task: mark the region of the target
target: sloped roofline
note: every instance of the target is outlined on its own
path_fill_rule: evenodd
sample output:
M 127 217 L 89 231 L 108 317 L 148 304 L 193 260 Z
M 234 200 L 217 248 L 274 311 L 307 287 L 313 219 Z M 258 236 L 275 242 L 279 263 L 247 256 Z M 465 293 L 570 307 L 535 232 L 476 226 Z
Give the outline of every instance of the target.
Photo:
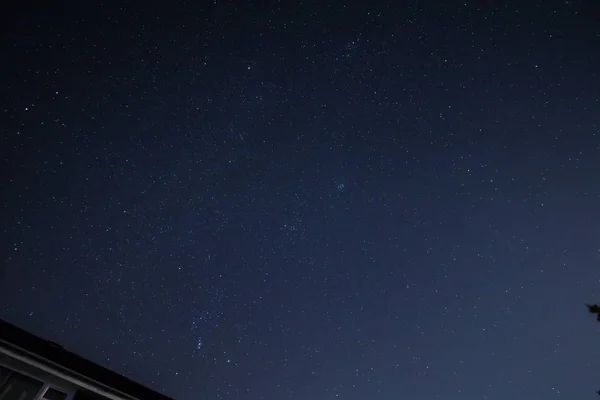
M 72 383 L 81 388 L 113 400 L 174 400 L 140 384 L 126 377 L 97 364 L 65 349 L 61 346 L 24 330 L 0 318 L 0 352 L 57 376 Z

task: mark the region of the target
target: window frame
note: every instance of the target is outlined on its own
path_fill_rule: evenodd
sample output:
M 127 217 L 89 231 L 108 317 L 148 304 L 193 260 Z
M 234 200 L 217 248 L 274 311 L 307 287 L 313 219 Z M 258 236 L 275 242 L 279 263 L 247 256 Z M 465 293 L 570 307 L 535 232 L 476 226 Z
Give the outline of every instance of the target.
M 52 388 L 66 394 L 65 400 L 73 400 L 75 392 L 67 389 L 58 384 L 49 381 L 43 377 L 37 376 L 28 371 L 25 371 L 20 368 L 8 364 L 0 360 L 0 366 L 8 370 L 40 382 L 42 385 L 32 400 L 46 400 L 45 395 L 48 390 Z
M 68 391 L 54 384 L 49 384 L 51 383 L 44 382 L 44 384 L 42 388 L 38 393 L 34 400 L 48 400 L 45 396 L 49 389 L 53 389 L 65 394 L 66 396 L 64 400 L 68 400 L 72 399 Z

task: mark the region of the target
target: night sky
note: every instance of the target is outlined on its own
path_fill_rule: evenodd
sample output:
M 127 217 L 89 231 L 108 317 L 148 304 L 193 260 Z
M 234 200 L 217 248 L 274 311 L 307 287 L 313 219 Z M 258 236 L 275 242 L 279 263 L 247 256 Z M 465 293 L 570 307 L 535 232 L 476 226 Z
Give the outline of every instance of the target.
M 322 1 L 253 2 L 216 0 L 207 2 L 142 2 L 27 4 L 0 13 L 0 221 L 0 317 L 179 400 L 222 399 L 470 400 L 591 399 L 600 387 L 600 326 L 583 304 L 600 300 L 600 11 L 595 1 L 430 1 L 329 3 Z

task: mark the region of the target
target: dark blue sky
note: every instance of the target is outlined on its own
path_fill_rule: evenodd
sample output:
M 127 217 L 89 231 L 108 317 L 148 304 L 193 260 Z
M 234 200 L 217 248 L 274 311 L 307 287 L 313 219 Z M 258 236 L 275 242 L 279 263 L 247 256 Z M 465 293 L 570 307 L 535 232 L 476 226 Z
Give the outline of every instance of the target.
M 592 398 L 600 385 L 600 327 L 583 305 L 600 299 L 600 9 L 593 1 L 447 2 L 421 1 L 357 4 L 315 2 L 215 2 L 105 2 L 103 6 L 84 3 L 20 8 L 3 14 L 0 48 L 1 218 L 0 317 L 178 399 L 515 400 Z

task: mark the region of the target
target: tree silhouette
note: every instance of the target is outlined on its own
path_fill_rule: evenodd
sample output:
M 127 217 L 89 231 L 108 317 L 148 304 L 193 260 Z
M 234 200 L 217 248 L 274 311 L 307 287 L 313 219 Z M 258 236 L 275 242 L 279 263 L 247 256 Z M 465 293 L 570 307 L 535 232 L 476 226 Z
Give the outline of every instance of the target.
M 599 306 L 595 304 L 591 305 L 587 304 L 586 306 L 588 307 L 589 312 L 597 315 L 597 321 L 600 321 L 600 306 Z
M 591 304 L 586 304 L 587 307 L 589 312 L 593 314 L 596 314 L 596 320 L 599 321 L 600 321 L 600 306 L 596 304 L 590 305 Z M 598 390 L 597 393 L 600 397 L 600 390 Z

